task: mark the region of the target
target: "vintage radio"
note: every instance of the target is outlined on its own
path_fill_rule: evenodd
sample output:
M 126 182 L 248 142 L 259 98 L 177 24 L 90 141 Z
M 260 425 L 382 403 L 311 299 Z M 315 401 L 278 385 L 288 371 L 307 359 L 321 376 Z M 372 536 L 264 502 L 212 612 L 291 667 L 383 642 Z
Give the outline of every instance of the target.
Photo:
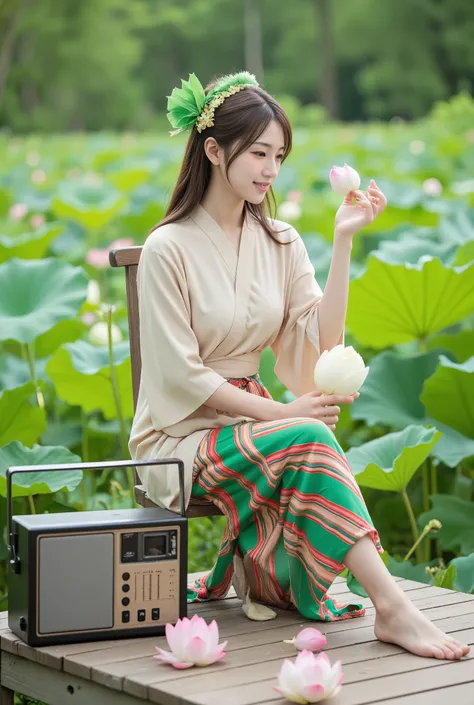
M 166 622 L 174 623 L 187 614 L 186 588 L 187 570 L 187 523 L 184 500 L 184 467 L 182 461 L 174 459 L 146 461 L 126 461 L 43 466 L 12 467 L 7 470 L 7 512 L 9 555 L 8 585 L 9 603 L 9 628 L 21 639 L 33 646 L 140 636 L 163 635 Z M 181 498 L 181 514 L 158 508 L 93 511 L 12 516 L 12 475 L 19 472 L 90 470 L 134 466 L 176 464 L 179 475 Z

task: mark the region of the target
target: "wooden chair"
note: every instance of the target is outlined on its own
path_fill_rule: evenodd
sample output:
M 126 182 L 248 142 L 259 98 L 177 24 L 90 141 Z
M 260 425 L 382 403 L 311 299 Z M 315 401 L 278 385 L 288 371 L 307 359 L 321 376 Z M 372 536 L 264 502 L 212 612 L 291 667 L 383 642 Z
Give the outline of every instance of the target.
M 140 383 L 141 365 L 138 298 L 137 287 L 137 270 L 142 248 L 141 246 L 127 247 L 110 251 L 109 260 L 112 267 L 125 267 L 127 304 L 130 344 L 134 408 L 136 408 Z M 220 515 L 222 514 L 220 510 L 208 500 L 191 498 L 186 514 L 189 518 Z M 134 468 L 135 487 L 134 492 L 136 500 L 142 507 L 155 507 L 156 505 L 147 495 L 144 486 L 140 484 L 138 474 Z

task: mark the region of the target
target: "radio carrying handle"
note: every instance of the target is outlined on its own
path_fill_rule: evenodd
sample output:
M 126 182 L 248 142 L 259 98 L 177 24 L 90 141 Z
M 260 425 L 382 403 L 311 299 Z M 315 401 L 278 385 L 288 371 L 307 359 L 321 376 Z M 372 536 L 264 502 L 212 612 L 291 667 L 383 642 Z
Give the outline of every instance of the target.
M 80 463 L 48 465 L 14 466 L 7 468 L 6 473 L 7 524 L 8 540 L 9 561 L 12 568 L 15 573 L 19 572 L 19 559 L 17 555 L 17 549 L 15 537 L 13 533 L 12 500 L 12 477 L 14 473 L 37 472 L 49 472 L 53 471 L 61 472 L 75 470 L 102 470 L 110 468 L 118 468 L 137 467 L 153 465 L 167 465 L 176 464 L 178 467 L 180 498 L 180 513 L 184 518 L 186 509 L 185 504 L 184 475 L 184 462 L 175 458 L 163 458 L 138 461 L 133 460 L 117 461 L 107 461 L 88 463 Z

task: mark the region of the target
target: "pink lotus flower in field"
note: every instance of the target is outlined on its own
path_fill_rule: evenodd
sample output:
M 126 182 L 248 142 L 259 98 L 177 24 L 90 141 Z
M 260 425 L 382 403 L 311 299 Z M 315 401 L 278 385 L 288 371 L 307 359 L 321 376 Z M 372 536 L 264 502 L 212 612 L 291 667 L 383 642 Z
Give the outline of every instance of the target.
M 424 193 L 430 196 L 435 196 L 433 197 L 439 196 L 442 192 L 443 188 L 441 182 L 436 178 L 432 177 L 427 179 L 423 182 L 422 189 Z
M 278 685 L 273 688 L 281 695 L 294 702 L 302 704 L 320 702 L 338 693 L 342 686 L 343 676 L 340 660 L 332 666 L 326 653 L 321 653 L 316 657 L 311 651 L 305 650 L 299 653 L 294 662 L 286 658 L 278 675 Z
M 45 218 L 44 215 L 40 214 L 34 214 L 30 219 L 30 224 L 32 228 L 37 229 L 41 227 L 45 222 Z
M 189 668 L 195 665 L 204 666 L 214 663 L 225 657 L 225 648 L 228 642 L 218 644 L 219 636 L 218 627 L 215 619 L 208 625 L 203 618 L 195 614 L 192 619 L 184 618 L 177 621 L 176 625 L 166 624 L 166 635 L 170 651 L 166 651 L 155 647 L 159 654 L 152 658 L 171 664 L 174 668 L 181 669 Z
M 360 176 L 356 170 L 346 164 L 342 167 L 333 166 L 329 175 L 331 186 L 335 193 L 342 196 L 346 196 L 350 192 L 360 188 Z
M 109 247 L 104 249 L 96 248 L 90 249 L 86 255 L 86 263 L 98 269 L 106 269 L 109 265 L 109 252 L 112 250 L 122 248 L 131 247 L 135 244 L 131 238 L 122 238 L 114 241 Z
M 22 203 L 16 203 L 10 208 L 9 213 L 9 218 L 14 221 L 18 221 L 23 219 L 28 213 L 28 208 L 26 204 Z
M 32 183 L 36 185 L 40 185 L 46 181 L 46 175 L 44 171 L 39 169 L 37 169 L 32 173 L 31 178 Z
M 319 652 L 326 646 L 327 640 L 324 634 L 315 628 L 305 628 L 298 633 L 292 640 L 284 640 L 285 643 L 294 644 L 297 649 L 301 651 L 306 650 L 313 652 Z

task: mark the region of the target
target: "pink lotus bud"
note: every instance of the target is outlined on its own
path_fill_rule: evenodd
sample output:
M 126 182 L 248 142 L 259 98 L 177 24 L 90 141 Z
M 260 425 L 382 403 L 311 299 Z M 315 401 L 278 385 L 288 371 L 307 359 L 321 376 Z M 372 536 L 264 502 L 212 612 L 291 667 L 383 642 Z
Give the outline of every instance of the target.
M 46 181 L 46 176 L 45 172 L 39 169 L 37 169 L 32 173 L 31 178 L 32 183 L 36 185 L 40 185 Z
M 315 628 L 305 628 L 298 633 L 292 640 L 284 640 L 284 642 L 294 644 L 297 649 L 301 651 L 306 650 L 313 652 L 321 651 L 327 645 L 327 640 L 324 634 Z
M 438 179 L 433 177 L 434 178 L 429 178 L 424 181 L 422 187 L 423 192 L 428 195 L 433 196 L 439 196 L 442 192 L 443 188 L 442 185 Z
M 100 249 L 96 248 L 88 251 L 86 255 L 86 263 L 98 269 L 106 269 L 109 265 L 109 253 L 108 249 Z
M 316 656 L 310 651 L 304 650 L 299 653 L 294 662 L 286 658 L 278 675 L 278 685 L 273 688 L 281 695 L 294 702 L 303 704 L 319 702 L 336 695 L 341 690 L 343 678 L 340 660 L 332 666 L 326 653 L 321 653 Z
M 290 190 L 287 195 L 287 201 L 299 203 L 303 200 L 302 199 L 303 195 L 301 191 L 297 190 Z
M 16 221 L 22 220 L 28 212 L 28 208 L 26 204 L 22 203 L 16 203 L 10 208 L 9 212 L 9 216 L 11 220 Z
M 170 652 L 155 647 L 159 654 L 152 657 L 169 664 L 178 669 L 186 669 L 195 665 L 200 666 L 209 665 L 224 658 L 226 654 L 225 649 L 228 641 L 218 645 L 219 635 L 218 627 L 215 619 L 208 625 L 203 618 L 195 614 L 191 620 L 185 617 L 177 621 L 176 625 L 166 624 L 166 635 Z
M 345 196 L 350 192 L 359 189 L 361 181 L 360 182 L 360 177 L 356 170 L 346 164 L 342 167 L 333 167 L 330 172 L 330 181 L 332 188 L 337 195 Z
M 129 238 L 122 238 L 116 240 L 112 242 L 108 249 L 111 250 L 115 249 L 133 247 L 135 243 L 134 243 L 133 239 Z
M 45 218 L 44 215 L 40 214 L 35 214 L 31 217 L 30 222 L 30 224 L 32 228 L 37 229 L 41 227 L 45 222 Z

